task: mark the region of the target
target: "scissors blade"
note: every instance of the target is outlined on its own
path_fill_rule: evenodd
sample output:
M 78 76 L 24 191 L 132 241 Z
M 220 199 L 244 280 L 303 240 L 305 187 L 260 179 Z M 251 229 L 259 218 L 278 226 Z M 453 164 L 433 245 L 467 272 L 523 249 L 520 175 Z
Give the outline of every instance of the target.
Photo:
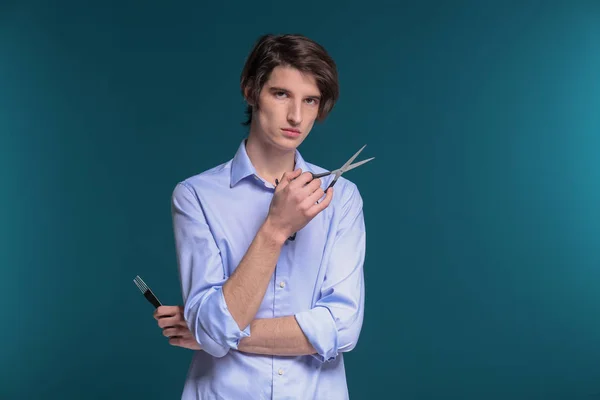
M 347 167 L 344 171 L 345 172 L 346 172 L 353 169 L 370 161 L 374 159 L 376 157 L 372 157 L 372 158 L 367 159 L 353 164 Z
M 346 171 L 348 167 L 354 160 L 363 150 L 366 146 L 366 143 L 362 148 L 353 155 L 340 169 L 342 172 L 342 173 Z

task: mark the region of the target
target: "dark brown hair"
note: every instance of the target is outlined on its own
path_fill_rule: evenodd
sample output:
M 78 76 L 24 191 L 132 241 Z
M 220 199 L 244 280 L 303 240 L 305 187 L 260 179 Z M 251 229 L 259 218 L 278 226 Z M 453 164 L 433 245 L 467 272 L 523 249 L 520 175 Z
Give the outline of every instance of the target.
M 245 92 L 248 88 L 248 99 L 258 108 L 258 100 L 262 87 L 268 79 L 273 69 L 278 66 L 289 66 L 314 76 L 321 94 L 317 121 L 323 121 L 333 108 L 339 96 L 339 86 L 337 69 L 334 61 L 320 44 L 304 36 L 296 34 L 287 34 L 281 35 L 267 34 L 260 37 L 255 44 L 247 59 L 242 72 L 240 84 L 242 95 L 245 99 Z M 247 119 L 242 125 L 250 125 L 252 118 L 252 106 L 248 105 L 246 109 Z

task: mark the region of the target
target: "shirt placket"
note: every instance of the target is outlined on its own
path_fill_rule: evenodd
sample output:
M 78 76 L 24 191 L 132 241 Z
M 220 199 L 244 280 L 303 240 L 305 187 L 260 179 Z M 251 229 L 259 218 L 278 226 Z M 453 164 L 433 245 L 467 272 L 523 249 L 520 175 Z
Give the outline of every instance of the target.
M 273 292 L 273 318 L 289 315 L 289 307 L 285 306 L 290 304 L 289 296 L 290 285 L 288 281 L 289 274 L 288 273 L 289 266 L 287 264 L 287 250 L 290 245 L 288 240 L 282 248 L 278 264 L 275 269 L 273 283 L 274 283 Z M 285 393 L 286 382 L 289 378 L 285 358 L 281 357 L 273 357 L 272 369 L 273 377 L 273 399 L 278 399 L 284 397 Z

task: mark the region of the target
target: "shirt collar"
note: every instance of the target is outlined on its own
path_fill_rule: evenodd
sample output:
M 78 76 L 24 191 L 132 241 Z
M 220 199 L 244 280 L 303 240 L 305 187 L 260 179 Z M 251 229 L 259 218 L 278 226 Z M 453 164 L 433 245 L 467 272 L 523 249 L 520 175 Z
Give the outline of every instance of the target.
M 237 183 L 248 176 L 257 175 L 256 170 L 248 156 L 246 149 L 246 144 L 247 138 L 240 143 L 231 165 L 230 187 L 234 187 Z M 301 168 L 302 172 L 308 171 L 312 171 L 301 155 L 297 148 L 295 151 L 295 169 Z

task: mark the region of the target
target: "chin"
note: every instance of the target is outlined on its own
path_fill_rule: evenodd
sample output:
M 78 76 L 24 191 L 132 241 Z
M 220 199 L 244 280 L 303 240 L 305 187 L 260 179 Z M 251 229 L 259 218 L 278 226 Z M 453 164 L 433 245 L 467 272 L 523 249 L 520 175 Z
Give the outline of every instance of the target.
M 299 146 L 300 142 L 301 141 L 295 140 L 291 140 L 288 138 L 279 138 L 279 139 L 275 141 L 275 145 L 281 150 L 290 151 L 294 150 Z
M 304 141 L 305 137 L 302 133 L 300 136 L 296 137 L 291 137 L 283 135 L 280 135 L 277 139 L 277 143 L 278 143 L 288 148 L 295 148 L 297 147 Z

